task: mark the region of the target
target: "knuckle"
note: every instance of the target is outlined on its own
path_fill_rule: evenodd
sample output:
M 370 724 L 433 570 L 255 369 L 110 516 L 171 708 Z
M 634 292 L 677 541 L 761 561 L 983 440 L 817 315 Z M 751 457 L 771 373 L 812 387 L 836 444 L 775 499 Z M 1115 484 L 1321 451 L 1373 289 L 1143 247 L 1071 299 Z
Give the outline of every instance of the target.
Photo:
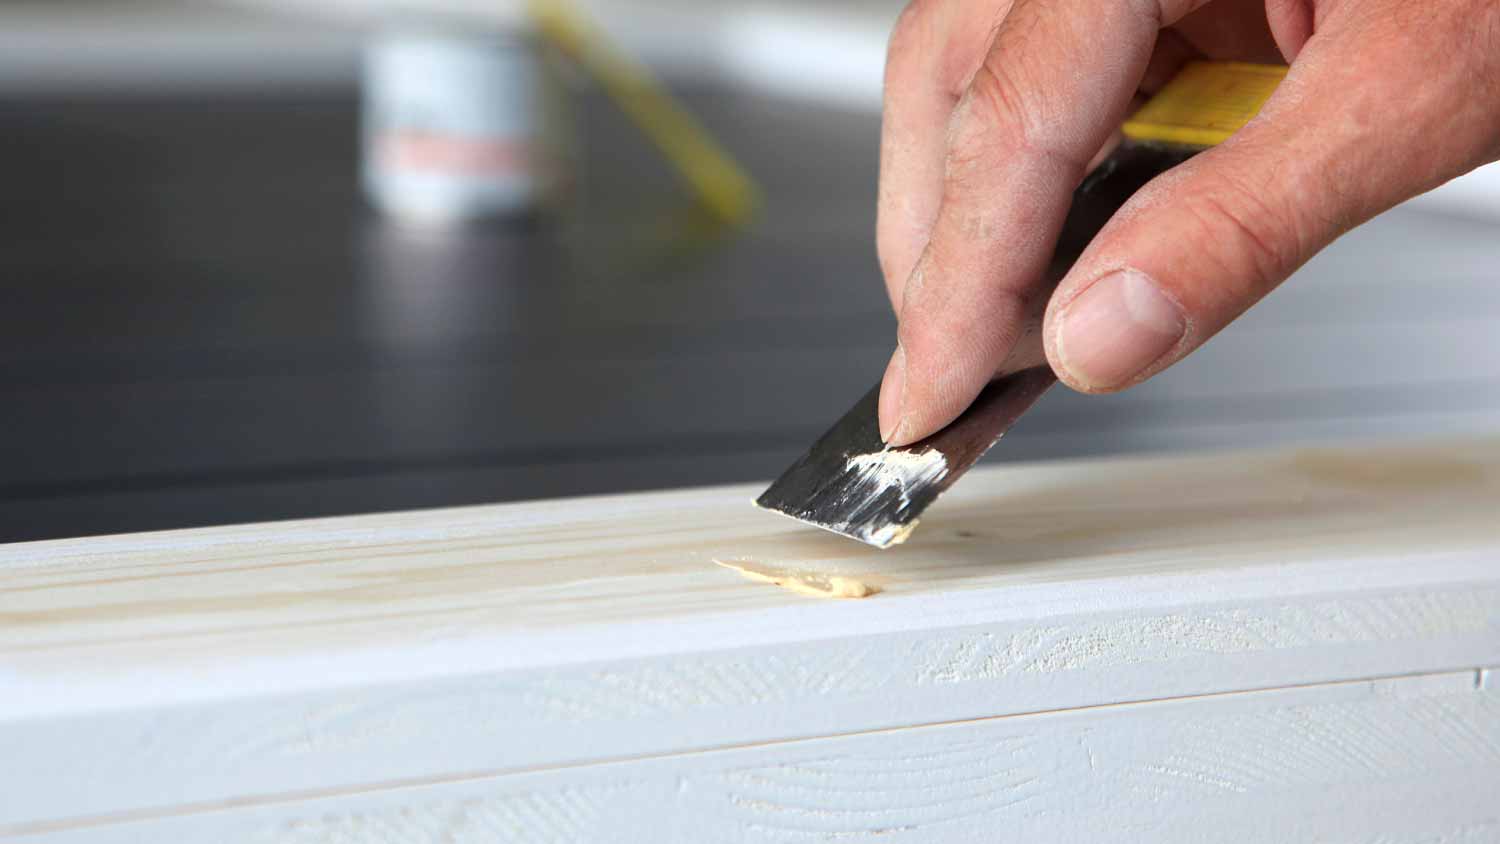
M 962 352 L 955 342 L 954 336 L 946 333 L 937 328 L 925 314 L 912 314 L 909 303 L 899 316 L 897 338 L 901 347 L 907 351 L 908 376 L 921 375 L 921 381 L 933 382 L 933 372 L 919 372 L 937 367 L 947 369 Z
M 966 118 L 976 123 L 988 133 L 1005 135 L 1007 140 L 1022 146 L 1029 146 L 1035 139 L 1025 88 L 1019 83 L 1009 65 L 998 60 L 996 53 L 991 52 L 980 65 L 970 85 L 969 95 L 972 104 Z
M 979 11 L 964 6 L 957 0 L 914 0 L 903 8 L 892 29 L 886 45 L 885 79 L 888 85 L 893 81 L 914 82 L 916 77 L 954 103 L 958 100 L 974 71 L 974 66 L 989 40 L 990 28 L 978 25 L 986 19 Z M 981 41 L 975 33 L 984 35 Z
M 1295 211 L 1287 208 L 1279 208 L 1266 201 L 1262 193 L 1236 180 L 1221 177 L 1214 185 L 1193 195 L 1186 207 L 1198 224 L 1203 244 L 1222 244 L 1224 281 L 1231 284 L 1238 278 L 1249 288 L 1241 292 L 1262 296 L 1288 275 L 1300 262 L 1304 241 Z M 1249 277 L 1242 275 L 1248 269 Z
M 888 79 L 901 71 L 914 56 L 927 46 L 933 5 L 939 0 L 912 0 L 900 13 L 891 31 L 886 48 L 886 75 Z
M 1005 153 L 1022 152 L 1038 148 L 1036 136 L 1028 118 L 1022 90 L 998 62 L 987 57 L 974 75 L 955 113 L 949 134 L 947 167 L 949 179 L 957 187 L 988 162 Z
M 1130 9 L 1139 17 L 1153 22 L 1157 28 L 1179 20 L 1202 3 L 1191 0 L 1130 0 Z
M 996 155 L 1020 156 L 1039 166 L 1054 168 L 1061 179 L 1081 179 L 1087 167 L 1089 157 L 1074 154 L 1063 138 L 1058 137 L 1056 128 L 1066 122 L 1051 113 L 1043 94 L 1044 86 L 1028 84 L 1026 75 L 1018 73 L 1015 61 L 1001 61 L 998 51 L 991 51 L 973 75 L 950 130 L 949 146 L 950 164 L 959 176 Z

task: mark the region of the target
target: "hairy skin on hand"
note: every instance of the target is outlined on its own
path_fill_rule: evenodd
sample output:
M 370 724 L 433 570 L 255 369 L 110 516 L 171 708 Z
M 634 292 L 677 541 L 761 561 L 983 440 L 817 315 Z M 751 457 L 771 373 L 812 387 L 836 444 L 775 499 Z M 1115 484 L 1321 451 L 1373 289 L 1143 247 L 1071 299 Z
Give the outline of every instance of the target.
M 891 38 L 887 65 L 877 232 L 881 268 L 901 327 L 880 400 L 881 434 L 895 446 L 917 441 L 952 421 L 1028 340 L 1020 325 L 1047 295 L 1041 280 L 1071 194 L 1134 105 L 1194 58 L 1289 62 L 1292 70 L 1260 115 L 1232 138 L 1147 184 L 1106 226 L 1047 300 L 1040 338 L 1047 360 L 1064 382 L 1083 392 L 1112 392 L 1140 383 L 1196 349 L 1339 235 L 1389 207 L 1500 156 L 1500 4 L 1486 0 L 918 0 L 903 13 Z

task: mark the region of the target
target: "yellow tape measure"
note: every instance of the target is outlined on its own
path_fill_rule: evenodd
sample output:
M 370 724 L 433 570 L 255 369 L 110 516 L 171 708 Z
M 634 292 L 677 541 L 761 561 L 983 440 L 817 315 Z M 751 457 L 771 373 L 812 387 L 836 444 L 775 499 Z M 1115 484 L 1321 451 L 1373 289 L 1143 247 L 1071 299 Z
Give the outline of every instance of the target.
M 1154 141 L 1207 147 L 1224 141 L 1256 115 L 1289 70 L 1285 66 L 1230 62 L 1204 62 L 1190 63 L 1121 127 L 1126 138 L 1139 141 Z
M 625 113 L 659 149 L 709 208 L 726 222 L 737 224 L 748 220 L 760 203 L 760 194 L 755 182 L 714 138 L 652 75 L 643 63 L 616 47 L 597 26 L 591 23 L 572 0 L 531 0 L 530 11 L 540 32 L 577 61 L 598 82 Z

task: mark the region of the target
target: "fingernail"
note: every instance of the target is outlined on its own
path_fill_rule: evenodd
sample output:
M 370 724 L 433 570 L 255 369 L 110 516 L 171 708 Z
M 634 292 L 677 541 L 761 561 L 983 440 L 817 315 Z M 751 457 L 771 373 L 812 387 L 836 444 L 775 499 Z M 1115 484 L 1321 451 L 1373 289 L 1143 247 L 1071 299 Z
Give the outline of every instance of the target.
M 896 430 L 900 427 L 906 365 L 904 349 L 898 344 L 885 372 L 881 386 L 878 406 L 882 441 L 889 443 Z
M 1056 340 L 1056 348 L 1060 363 L 1075 382 L 1087 388 L 1107 389 L 1125 385 L 1177 344 L 1186 329 L 1186 321 L 1181 311 L 1146 274 L 1132 270 L 1114 272 L 1095 282 L 1069 304 L 1062 314 Z

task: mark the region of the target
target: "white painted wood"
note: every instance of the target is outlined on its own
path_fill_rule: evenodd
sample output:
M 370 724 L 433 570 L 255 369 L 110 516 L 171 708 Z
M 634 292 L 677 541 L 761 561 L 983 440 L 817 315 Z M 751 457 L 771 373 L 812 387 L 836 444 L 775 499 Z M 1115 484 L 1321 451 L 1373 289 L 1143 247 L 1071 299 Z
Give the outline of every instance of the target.
M 1078 710 L 730 749 L 623 762 L 235 807 L 204 807 L 180 814 L 68 829 L 34 829 L 19 841 L 67 844 L 181 841 L 317 843 L 344 842 L 798 842 L 832 840 L 896 842 L 966 841 L 1195 842 L 1205 841 L 1490 842 L 1500 838 L 1500 803 L 1494 799 L 1500 772 L 1500 694 L 1476 688 L 1473 671 Z
M 1138 767 L 1194 707 L 1269 700 L 1276 715 L 1203 730 L 1227 746 L 1240 735 L 1306 735 L 1290 709 L 1250 691 L 1309 686 L 1307 701 L 1344 700 L 1350 689 L 1386 689 L 1348 727 L 1367 738 L 1328 739 L 1353 759 L 1370 759 L 1381 725 L 1421 722 L 1388 740 L 1414 754 L 1383 786 L 1366 776 L 1297 788 L 1257 785 L 1237 804 L 1205 803 L 1199 817 L 1305 838 L 1335 822 L 1328 794 L 1368 795 L 1370 818 L 1391 809 L 1382 798 L 1415 781 L 1436 795 L 1389 829 L 1455 841 L 1493 821 L 1469 796 L 1495 785 L 1493 681 L 1479 671 L 1500 661 L 1500 437 L 1434 443 L 1023 466 L 976 472 L 943 499 L 909 546 L 881 553 L 752 509 L 750 486 L 0 546 L 0 835 L 45 831 L 61 840 L 214 840 L 296 833 L 312 840 L 465 840 L 434 819 L 420 835 L 403 817 L 462 817 L 474 800 L 521 840 L 548 840 L 543 814 L 598 803 L 615 840 L 707 831 L 784 841 L 870 828 L 788 791 L 772 800 L 807 807 L 815 823 L 782 829 L 754 812 L 702 819 L 695 795 L 729 771 L 886 752 L 907 760 L 932 751 L 938 773 L 952 768 L 939 736 L 983 747 L 997 725 L 1087 723 L 1092 731 L 1118 730 L 1117 765 Z M 1015 828 L 1116 840 L 1133 828 L 1188 836 L 1171 814 L 1186 785 L 1154 792 L 1128 779 L 1098 779 L 1089 790 L 1143 814 L 1058 820 L 1060 802 Z M 828 602 L 745 580 L 712 560 L 737 559 L 846 574 L 876 582 L 884 591 L 868 600 Z M 1056 758 L 1057 783 L 1081 782 L 1056 749 L 1076 740 L 1045 729 L 1031 766 Z M 931 813 L 887 818 L 910 841 L 950 835 Z M 954 815 L 954 837 L 1010 816 L 983 800 Z M 891 795 L 930 787 L 903 761 L 886 771 Z M 683 816 L 655 822 L 619 802 L 680 807 Z M 1482 766 L 1467 780 L 1443 773 L 1458 763 Z M 1188 698 L 1138 711 L 1119 704 Z M 1438 679 L 1366 682 L 1411 674 Z M 856 782 L 877 803 L 887 792 Z

